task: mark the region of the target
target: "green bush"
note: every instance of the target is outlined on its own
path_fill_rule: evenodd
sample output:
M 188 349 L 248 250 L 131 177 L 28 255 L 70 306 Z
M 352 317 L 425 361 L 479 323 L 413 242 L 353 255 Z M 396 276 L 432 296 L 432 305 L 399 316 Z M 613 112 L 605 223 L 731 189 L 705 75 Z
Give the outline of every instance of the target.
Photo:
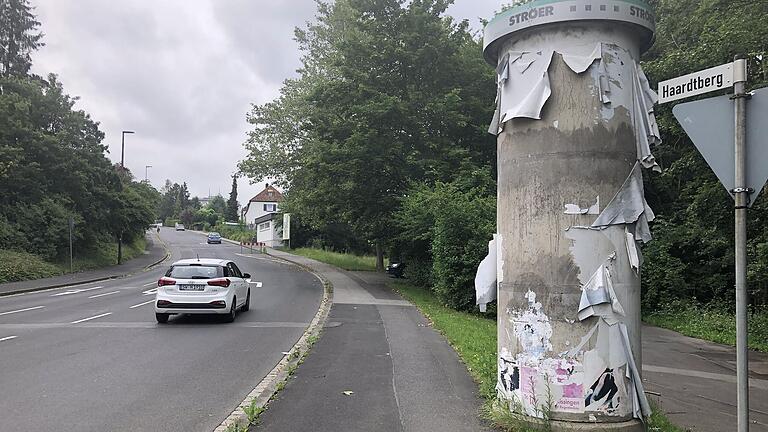
M 64 273 L 60 267 L 45 261 L 41 257 L 29 253 L 4 250 L 0 250 L 0 283 L 28 280 L 54 276 Z
M 402 209 L 395 215 L 402 234 L 396 239 L 405 261 L 409 261 L 406 276 L 414 278 L 414 282 L 424 287 L 432 287 L 439 300 L 445 305 L 458 310 L 471 310 L 475 307 L 474 290 L 474 279 L 478 265 L 487 253 L 487 244 L 495 231 L 496 219 L 496 201 L 492 180 L 487 172 L 477 171 L 453 183 L 437 183 L 433 186 L 420 185 L 413 187 L 402 203 Z M 431 261 L 431 272 L 423 263 Z M 423 259 L 431 254 L 429 261 Z M 428 248 L 428 254 L 423 250 Z
M 180 222 L 179 219 L 167 218 L 166 218 L 163 224 L 164 227 L 175 227 L 175 223 L 176 224 Z

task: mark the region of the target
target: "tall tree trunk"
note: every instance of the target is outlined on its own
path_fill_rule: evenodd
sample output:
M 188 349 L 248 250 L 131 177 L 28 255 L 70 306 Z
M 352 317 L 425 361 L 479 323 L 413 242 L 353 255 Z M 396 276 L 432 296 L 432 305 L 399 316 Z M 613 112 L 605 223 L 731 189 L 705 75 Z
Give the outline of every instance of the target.
M 376 257 L 376 271 L 379 272 L 383 272 L 384 270 L 384 261 L 382 244 L 380 239 L 376 239 L 375 241 Z

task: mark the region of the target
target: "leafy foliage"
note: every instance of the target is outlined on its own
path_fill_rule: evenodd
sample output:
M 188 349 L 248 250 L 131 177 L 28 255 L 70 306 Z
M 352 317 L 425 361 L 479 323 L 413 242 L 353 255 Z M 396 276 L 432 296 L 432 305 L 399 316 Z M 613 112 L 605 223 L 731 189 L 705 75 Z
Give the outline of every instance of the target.
M 680 298 L 705 303 L 715 302 L 726 306 L 733 302 L 732 288 L 735 282 L 733 270 L 733 202 L 672 115 L 671 106 L 663 105 L 657 108 L 657 118 L 665 142 L 653 152 L 665 170 L 660 174 L 652 174 L 647 178 L 646 192 L 650 205 L 659 216 L 653 227 L 654 240 L 644 249 L 645 261 L 643 277 L 644 305 L 647 310 L 662 308 Z M 764 18 L 768 12 L 768 2 L 709 0 L 659 0 L 654 2 L 658 18 L 656 44 L 645 56 L 643 66 L 652 82 L 656 82 L 731 61 L 736 54 L 747 54 L 749 68 L 749 81 L 755 88 L 768 84 L 768 65 L 765 60 L 768 25 Z M 768 303 L 768 254 L 768 222 L 766 218 L 768 203 L 763 192 L 749 212 L 748 249 L 750 263 L 749 284 L 753 289 L 753 303 Z

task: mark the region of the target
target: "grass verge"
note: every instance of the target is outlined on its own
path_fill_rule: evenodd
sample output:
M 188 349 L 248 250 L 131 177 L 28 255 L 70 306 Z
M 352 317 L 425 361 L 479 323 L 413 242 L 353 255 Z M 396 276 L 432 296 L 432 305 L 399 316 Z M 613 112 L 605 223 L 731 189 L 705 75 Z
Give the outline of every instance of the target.
M 69 273 L 69 261 L 48 262 L 36 255 L 23 252 L 0 250 L 0 283 L 30 280 L 56 276 Z M 73 272 L 80 272 L 104 267 L 116 264 L 117 256 L 117 245 L 113 243 L 103 243 L 91 251 L 82 255 L 76 255 L 73 260 Z M 138 238 L 134 242 L 123 245 L 123 260 L 126 261 L 142 255 L 146 247 L 146 239 Z
M 667 311 L 656 312 L 644 316 L 644 321 L 652 325 L 676 331 L 688 336 L 728 345 L 735 346 L 736 338 L 736 331 L 735 314 L 721 309 L 710 308 L 687 304 L 682 304 Z M 748 344 L 751 349 L 763 352 L 768 352 L 768 308 L 763 307 L 752 311 L 748 318 L 749 322 L 748 326 L 749 330 Z
M 372 256 L 361 256 L 350 254 L 327 251 L 319 249 L 307 248 L 299 248 L 290 250 L 291 253 L 303 256 L 341 268 L 345 270 L 356 271 L 376 271 L 376 258 Z
M 487 419 L 502 430 L 512 432 L 524 432 L 538 430 L 522 424 L 514 416 L 508 415 L 509 411 L 496 409 L 494 405 L 496 398 L 496 375 L 497 329 L 496 320 L 482 317 L 474 314 L 456 311 L 442 305 L 431 292 L 402 282 L 391 282 L 391 286 L 410 302 L 414 303 L 430 321 L 435 329 L 442 333 L 457 352 L 479 387 L 479 393 L 486 401 L 483 411 Z M 649 420 L 648 425 L 650 431 L 659 432 L 683 432 L 684 430 L 673 425 L 659 409 L 654 409 L 654 413 Z

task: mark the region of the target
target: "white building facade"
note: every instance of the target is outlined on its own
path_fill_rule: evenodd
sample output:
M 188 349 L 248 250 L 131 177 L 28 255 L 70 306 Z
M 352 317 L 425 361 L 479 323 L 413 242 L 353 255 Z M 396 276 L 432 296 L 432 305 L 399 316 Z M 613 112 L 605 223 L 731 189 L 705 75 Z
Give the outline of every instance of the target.
M 256 233 L 257 242 L 262 243 L 269 247 L 278 247 L 283 245 L 282 232 L 276 228 L 275 223 L 279 218 L 279 205 L 283 198 L 283 194 L 273 186 L 266 184 L 265 189 L 252 198 L 244 208 L 242 213 L 244 222 L 248 228 L 254 230 Z

